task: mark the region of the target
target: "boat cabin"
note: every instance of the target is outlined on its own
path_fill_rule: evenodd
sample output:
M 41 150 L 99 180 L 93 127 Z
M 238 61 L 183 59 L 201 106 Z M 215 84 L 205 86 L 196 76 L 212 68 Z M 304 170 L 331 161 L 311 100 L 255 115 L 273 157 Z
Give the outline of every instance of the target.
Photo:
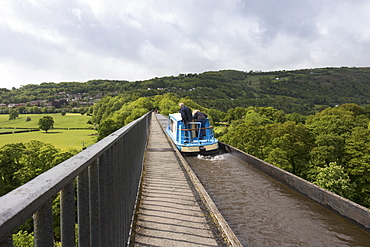
M 167 134 L 178 148 L 180 152 L 187 154 L 214 154 L 218 152 L 218 140 L 214 136 L 213 128 L 210 124 L 208 117 L 206 120 L 205 128 L 201 128 L 201 122 L 192 122 L 186 125 L 182 123 L 181 113 L 175 113 L 173 114 L 169 114 L 169 120 L 168 125 L 166 130 Z

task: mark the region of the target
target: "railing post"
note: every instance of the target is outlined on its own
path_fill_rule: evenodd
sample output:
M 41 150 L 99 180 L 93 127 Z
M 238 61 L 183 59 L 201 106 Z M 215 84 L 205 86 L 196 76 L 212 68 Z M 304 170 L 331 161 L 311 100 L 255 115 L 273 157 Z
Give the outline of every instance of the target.
M 49 200 L 33 215 L 34 223 L 34 239 L 35 247 L 49 247 L 54 245 L 53 227 L 52 220 L 52 204 L 51 200 Z
M 100 215 L 101 215 L 99 224 L 100 230 L 100 246 L 112 246 L 111 241 L 112 241 L 111 236 L 111 214 L 109 206 L 111 202 L 111 195 L 110 191 L 112 187 L 111 184 L 110 169 L 111 171 L 110 163 L 111 165 L 110 149 L 99 157 L 99 183 L 100 187 L 99 192 L 99 199 L 100 197 L 99 205 Z
M 112 215 L 112 223 L 111 221 L 112 227 L 113 240 L 112 242 L 113 246 L 120 246 L 120 242 L 123 243 L 123 239 L 120 239 L 121 234 L 120 233 L 122 229 L 120 223 L 121 219 L 120 217 L 122 208 L 120 208 L 120 204 L 119 202 L 121 198 L 120 191 L 122 186 L 119 184 L 122 178 L 120 172 L 118 153 L 118 140 L 111 148 L 111 155 L 115 158 L 111 160 L 112 164 L 111 165 L 111 174 L 112 182 L 111 193 L 112 199 L 111 208 L 112 212 L 116 212 Z
M 75 246 L 75 198 L 75 194 L 74 181 L 73 181 L 61 190 L 60 197 L 60 203 L 61 237 L 61 242 L 63 247 Z
M 78 222 L 78 246 L 83 247 L 90 246 L 90 225 L 89 221 L 90 219 L 89 214 L 90 216 L 89 207 L 89 188 L 88 173 L 88 169 L 85 169 L 78 177 L 77 182 L 78 180 L 77 187 L 77 200 Z
M 92 164 L 90 165 L 88 169 L 89 175 L 89 186 L 90 194 L 89 192 L 90 199 L 89 197 L 90 207 L 90 246 L 93 247 L 99 247 L 100 245 L 100 231 L 99 224 L 100 220 L 99 205 L 100 198 L 99 197 L 99 167 L 98 160 L 97 160 Z
M 125 189 L 124 184 L 126 179 L 124 175 L 125 173 L 123 162 L 125 151 L 123 147 L 124 140 L 122 139 L 117 143 L 118 145 L 117 159 L 119 166 L 119 171 L 118 180 L 120 189 L 119 192 L 119 212 L 120 218 L 119 216 L 120 222 L 119 221 L 120 235 L 120 240 L 121 246 L 125 246 L 124 245 L 126 238 L 125 234 L 126 230 L 125 225 L 125 203 L 124 199 L 125 194 L 124 193 Z
M 106 223 L 107 223 L 107 227 L 106 231 L 107 235 L 106 244 L 109 246 L 114 246 L 114 216 L 115 218 L 114 211 L 114 199 L 115 201 L 114 194 L 114 183 L 112 174 L 116 171 L 113 170 L 113 159 L 114 161 L 112 147 L 110 147 L 106 152 L 106 159 L 107 163 L 105 165 L 105 173 L 106 171 L 105 183 L 107 183 L 108 189 L 106 192 L 106 196 L 107 196 L 105 204 L 106 212 L 105 216 L 106 216 L 108 220 Z

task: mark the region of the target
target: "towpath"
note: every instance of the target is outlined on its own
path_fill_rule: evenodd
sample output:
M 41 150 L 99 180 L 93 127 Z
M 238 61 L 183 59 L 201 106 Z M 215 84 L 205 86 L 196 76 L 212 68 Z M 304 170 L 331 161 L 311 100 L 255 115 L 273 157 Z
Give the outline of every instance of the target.
M 148 144 L 145 157 L 145 167 L 144 171 L 142 192 L 134 232 L 133 246 L 222 246 L 207 216 L 207 212 L 203 208 L 191 184 L 179 162 L 175 152 L 162 130 L 155 116 L 153 115 L 151 124 Z

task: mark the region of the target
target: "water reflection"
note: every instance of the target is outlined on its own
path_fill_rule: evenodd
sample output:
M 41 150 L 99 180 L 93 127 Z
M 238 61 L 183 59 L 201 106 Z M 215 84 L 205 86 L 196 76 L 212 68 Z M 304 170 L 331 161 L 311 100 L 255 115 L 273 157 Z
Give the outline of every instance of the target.
M 370 246 L 370 234 L 352 224 L 297 192 L 265 175 L 230 154 L 223 154 L 215 156 L 207 156 L 185 157 L 195 172 L 221 212 L 244 246 Z

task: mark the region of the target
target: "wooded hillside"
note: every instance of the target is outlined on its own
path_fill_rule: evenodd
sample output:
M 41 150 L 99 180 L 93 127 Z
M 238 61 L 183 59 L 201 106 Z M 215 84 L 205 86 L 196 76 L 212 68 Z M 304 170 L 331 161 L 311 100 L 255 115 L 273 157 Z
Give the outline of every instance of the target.
M 155 78 L 148 80 L 131 82 L 123 80 L 93 80 L 85 82 L 65 82 L 57 83 L 51 82 L 38 85 L 29 84 L 16 89 L 0 89 L 0 102 L 4 104 L 26 102 L 39 99 L 53 100 L 62 98 L 69 94 L 81 94 L 80 100 L 95 99 L 107 94 L 116 95 L 133 95 L 137 97 L 160 95 L 171 92 L 176 94 L 180 97 L 189 97 L 205 107 L 221 110 L 225 112 L 230 108 L 251 106 L 266 107 L 270 106 L 291 113 L 295 112 L 306 115 L 312 114 L 327 107 L 347 103 L 355 103 L 362 106 L 370 104 L 370 68 L 343 68 L 323 68 L 288 71 L 263 72 L 226 70 L 200 73 L 202 74 L 181 74 L 177 76 L 171 76 Z

